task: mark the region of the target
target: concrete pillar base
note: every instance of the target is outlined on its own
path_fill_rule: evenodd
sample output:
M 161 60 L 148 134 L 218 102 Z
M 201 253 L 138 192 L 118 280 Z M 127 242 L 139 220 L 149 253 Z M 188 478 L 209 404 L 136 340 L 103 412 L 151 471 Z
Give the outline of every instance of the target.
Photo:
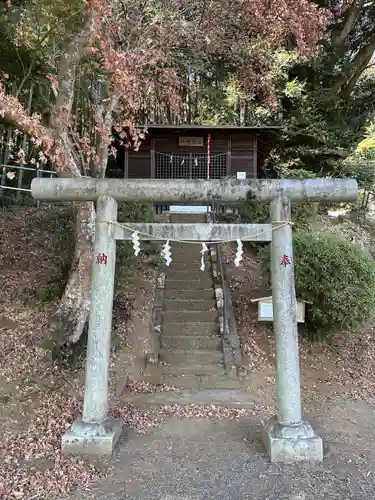
M 284 462 L 288 463 L 306 460 L 307 461 L 323 461 L 323 443 L 321 437 L 317 436 L 312 427 L 307 421 L 295 426 L 289 426 L 283 425 L 278 422 L 276 417 L 272 417 L 267 424 L 263 424 L 262 429 L 262 439 L 268 453 L 271 462 Z
M 122 431 L 122 422 L 109 417 L 100 423 L 86 423 L 80 418 L 75 421 L 62 437 L 61 449 L 63 453 L 70 454 L 108 456 L 112 454 Z

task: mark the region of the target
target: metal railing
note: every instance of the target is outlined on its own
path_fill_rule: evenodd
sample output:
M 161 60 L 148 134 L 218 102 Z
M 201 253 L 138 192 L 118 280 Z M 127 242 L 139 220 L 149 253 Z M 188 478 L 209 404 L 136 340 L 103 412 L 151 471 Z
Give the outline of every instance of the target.
M 223 308 L 224 330 L 224 339 L 228 347 L 229 347 L 233 366 L 240 367 L 242 363 L 242 352 L 237 328 L 229 283 L 229 279 L 227 278 L 223 261 L 220 251 L 219 245 L 216 245 L 217 264 L 218 274 L 220 278 L 223 291 Z
M 56 176 L 56 172 L 50 170 L 46 170 L 39 168 L 34 167 L 29 167 L 25 165 L 20 165 L 2 164 L 0 167 L 2 171 L 1 175 L 0 186 L 0 194 L 5 190 L 14 191 L 16 192 L 16 199 L 19 200 L 22 193 L 26 193 L 31 194 L 31 180 L 35 177 L 52 177 Z M 16 169 L 17 173 L 15 177 L 16 185 L 10 185 L 7 181 L 7 174 L 15 170 Z M 24 180 L 24 172 L 30 172 L 36 175 L 29 175 L 28 181 L 26 186 Z M 8 180 L 12 181 L 15 179 L 10 179 Z
M 4 197 L 4 191 L 16 192 L 16 196 L 9 201 L 11 205 L 16 198 L 18 204 L 21 198 L 21 195 L 30 195 L 25 197 L 22 201 L 22 205 L 27 197 L 28 200 L 26 205 L 33 204 L 39 205 L 40 202 L 36 202 L 31 196 L 31 183 L 34 178 L 45 177 L 51 178 L 57 176 L 56 171 L 36 167 L 32 167 L 25 165 L 0 164 L 0 202 L 2 194 Z M 15 171 L 17 172 L 14 178 L 8 178 L 6 173 Z M 69 202 L 60 202 L 63 205 L 71 203 Z M 26 173 L 28 174 L 26 180 L 24 174 Z M 90 176 L 81 176 L 88 179 Z
M 224 262 L 221 253 L 219 244 L 214 244 L 216 255 L 217 277 L 220 282 L 223 292 L 223 330 L 225 346 L 229 352 L 230 358 L 232 359 L 226 361 L 226 364 L 230 364 L 238 369 L 242 364 L 242 351 L 237 328 L 231 294 L 230 285 L 230 281 L 227 275 Z M 218 222 L 218 214 L 215 210 L 217 204 L 213 204 L 212 211 L 212 222 Z

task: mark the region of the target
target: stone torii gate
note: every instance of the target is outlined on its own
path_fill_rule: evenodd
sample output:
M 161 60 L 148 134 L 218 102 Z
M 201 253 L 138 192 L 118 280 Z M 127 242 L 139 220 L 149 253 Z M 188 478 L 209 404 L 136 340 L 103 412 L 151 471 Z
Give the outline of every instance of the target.
M 271 241 L 271 269 L 274 321 L 273 325 L 276 344 L 276 375 L 277 415 L 263 425 L 263 440 L 272 461 L 323 460 L 322 440 L 314 431 L 311 425 L 302 419 L 300 384 L 300 377 L 291 218 L 291 202 L 314 201 L 355 201 L 357 194 L 357 182 L 351 179 L 263 180 L 243 180 L 227 179 L 219 180 L 93 179 L 81 178 L 43 179 L 37 178 L 32 181 L 31 190 L 33 197 L 40 201 L 95 201 L 97 214 L 92 273 L 92 302 L 90 311 L 83 414 L 62 437 L 62 448 L 63 452 L 102 455 L 111 454 L 121 432 L 122 424 L 108 416 L 108 381 L 115 264 L 116 240 L 131 239 L 131 232 L 117 224 L 117 201 L 165 203 L 186 203 L 193 204 L 219 202 L 226 204 L 242 202 L 250 197 L 262 202 L 269 202 L 271 224 L 147 224 L 132 224 L 133 230 L 151 235 L 142 239 L 162 238 L 166 240 L 174 238 L 205 242 L 216 241 L 243 240 Z

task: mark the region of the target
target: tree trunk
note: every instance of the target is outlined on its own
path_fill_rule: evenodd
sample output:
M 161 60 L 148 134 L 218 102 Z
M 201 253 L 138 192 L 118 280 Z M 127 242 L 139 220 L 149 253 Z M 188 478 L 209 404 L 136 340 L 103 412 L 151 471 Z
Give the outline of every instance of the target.
M 96 216 L 93 202 L 74 203 L 75 215 L 75 249 L 69 277 L 64 293 L 57 308 L 50 321 L 47 331 L 49 340 L 52 341 L 52 356 L 57 355 L 62 347 L 77 343 L 80 339 L 88 319 L 91 302 L 91 280 L 93 248 L 95 232 L 95 222 Z M 108 159 L 108 142 L 106 136 L 99 138 L 97 146 L 98 156 L 92 165 L 94 177 L 105 177 Z M 74 157 L 75 149 L 70 137 L 66 136 L 64 146 L 65 156 L 68 160 L 67 164 L 70 168 L 70 173 L 80 176 L 79 160 Z M 105 130 L 111 131 L 112 115 L 112 109 L 116 102 L 116 98 L 112 98 L 108 110 L 98 105 L 101 119 L 100 123 Z
M 72 265 L 69 278 L 64 293 L 54 314 L 51 318 L 49 324 L 47 331 L 49 339 L 53 344 L 53 351 L 57 352 L 62 346 L 77 343 L 81 336 L 84 328 L 87 321 L 91 302 L 91 275 L 93 244 L 95 232 L 95 208 L 92 202 L 74 203 L 75 215 L 75 248 Z

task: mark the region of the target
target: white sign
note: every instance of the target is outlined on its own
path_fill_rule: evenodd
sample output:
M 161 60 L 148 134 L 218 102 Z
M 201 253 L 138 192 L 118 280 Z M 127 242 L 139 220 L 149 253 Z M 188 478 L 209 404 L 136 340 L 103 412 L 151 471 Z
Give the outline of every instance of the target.
M 246 178 L 246 172 L 237 172 L 237 179 L 240 180 L 246 180 L 247 176 Z
M 185 206 L 175 205 L 171 205 L 170 208 L 170 213 L 188 213 L 193 214 L 202 213 L 206 213 L 209 211 L 207 206 L 189 206 L 183 205 Z
M 266 321 L 273 322 L 273 310 L 272 297 L 265 297 L 258 299 L 252 299 L 251 302 L 256 302 L 258 305 L 258 321 Z M 304 323 L 305 319 L 305 301 L 297 301 L 296 314 L 296 319 L 298 323 Z
M 179 146 L 198 147 L 203 147 L 204 145 L 204 141 L 203 137 L 186 137 L 180 136 L 179 139 Z
M 273 305 L 271 301 L 271 303 L 261 302 L 260 304 L 259 319 L 262 320 L 273 320 Z

